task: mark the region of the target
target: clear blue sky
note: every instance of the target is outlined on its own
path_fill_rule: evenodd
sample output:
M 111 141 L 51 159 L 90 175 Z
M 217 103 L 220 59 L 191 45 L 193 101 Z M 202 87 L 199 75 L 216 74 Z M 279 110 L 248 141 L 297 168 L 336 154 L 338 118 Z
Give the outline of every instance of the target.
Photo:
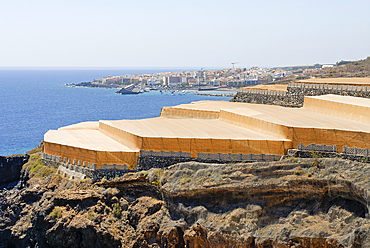
M 351 60 L 365 58 L 370 55 L 370 0 L 320 0 L 305 1 L 293 0 L 261 0 L 257 1 L 241 0 L 214 1 L 202 0 L 187 1 L 177 0 L 59 0 L 0 0 L 0 66 L 103 67 L 203 67 L 207 68 L 222 67 L 231 67 L 231 62 L 242 62 L 237 67 L 267 66 L 304 65 L 318 63 L 334 63 L 340 60 Z

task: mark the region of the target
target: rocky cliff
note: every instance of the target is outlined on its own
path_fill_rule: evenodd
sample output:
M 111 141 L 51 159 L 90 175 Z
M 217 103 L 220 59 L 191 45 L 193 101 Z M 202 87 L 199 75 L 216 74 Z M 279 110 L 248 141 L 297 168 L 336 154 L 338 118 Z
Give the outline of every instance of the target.
M 265 163 L 209 164 L 193 162 L 180 163 L 164 169 L 153 169 L 123 176 L 93 184 L 90 180 L 68 180 L 59 176 L 52 170 L 41 167 L 35 170 L 37 158 L 33 155 L 31 161 L 24 168 L 25 188 L 2 191 L 0 195 L 0 247 L 215 247 L 370 247 L 370 221 L 368 217 L 368 191 L 370 187 L 370 168 L 368 164 L 336 159 L 313 158 L 309 159 L 292 158 L 277 162 Z
M 15 155 L 13 156 L 0 156 L 0 187 L 4 186 L 15 181 L 19 180 L 20 176 L 20 174 L 23 164 L 24 164 L 28 161 L 29 157 L 28 155 Z

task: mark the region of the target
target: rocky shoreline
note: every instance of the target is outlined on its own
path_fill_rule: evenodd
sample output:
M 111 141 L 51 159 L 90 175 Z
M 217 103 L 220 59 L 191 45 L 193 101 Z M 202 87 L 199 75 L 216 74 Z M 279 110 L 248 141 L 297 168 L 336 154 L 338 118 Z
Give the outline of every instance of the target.
M 370 181 L 370 166 L 365 163 L 355 162 L 338 158 L 301 158 L 291 157 L 275 162 L 237 163 L 220 164 L 192 162 L 179 163 L 165 168 L 155 168 L 145 171 L 130 173 L 108 180 L 103 178 L 101 182 L 93 183 L 90 179 L 78 180 L 69 180 L 60 176 L 54 167 L 39 164 L 40 158 L 38 153 L 30 154 L 30 161 L 23 166 L 20 188 L 0 191 L 0 247 L 216 247 L 370 247 L 370 220 L 368 216 Z
M 109 85 L 107 84 L 95 84 L 91 82 L 82 82 L 80 83 L 76 83 L 66 84 L 67 87 L 83 87 L 100 88 L 107 88 L 118 89 L 122 88 L 122 85 L 114 84 Z

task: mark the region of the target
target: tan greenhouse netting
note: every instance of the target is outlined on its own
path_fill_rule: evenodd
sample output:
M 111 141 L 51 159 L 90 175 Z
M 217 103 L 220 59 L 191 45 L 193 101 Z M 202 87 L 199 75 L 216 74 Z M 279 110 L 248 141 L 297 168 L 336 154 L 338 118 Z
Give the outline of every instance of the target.
M 321 96 L 319 97 L 306 97 L 304 108 L 287 108 L 276 106 L 256 104 L 221 102 L 203 102 L 181 105 L 174 107 L 164 108 L 163 117 L 139 120 L 128 120 L 89 122 L 77 124 L 47 132 L 44 137 L 45 143 L 44 152 L 48 154 L 82 162 L 97 164 L 98 168 L 105 164 L 125 164 L 131 168 L 136 167 L 139 151 L 170 152 L 179 152 L 190 153 L 191 157 L 196 158 L 200 153 L 209 154 L 252 154 L 283 155 L 291 148 L 296 148 L 300 142 L 306 146 L 310 144 L 325 145 L 336 145 L 340 153 L 342 146 L 364 148 L 370 147 L 370 131 L 369 118 L 370 100 L 350 97 L 336 96 Z
M 99 131 L 103 134 L 120 143 L 132 149 L 139 149 L 142 145 L 142 138 L 137 135 L 119 128 L 113 125 L 112 124 L 111 122 L 107 121 L 101 121 L 99 127 Z
M 370 123 L 370 99 L 355 97 L 344 96 L 332 95 L 323 95 L 325 96 L 313 97 L 305 97 L 303 109 L 308 111 L 320 113 L 325 114 L 330 116 L 334 116 L 350 120 L 365 123 Z
M 92 164 L 97 164 L 98 169 L 104 164 L 115 164 L 122 165 L 126 164 L 130 169 L 134 169 L 136 166 L 139 153 L 137 152 L 119 152 L 97 151 L 75 147 L 45 142 L 44 145 L 44 153 L 61 157 L 63 162 L 66 157 L 66 162 L 70 161 L 71 164 L 74 159 L 76 164 L 80 161 L 81 166 L 84 162 Z
M 84 129 L 97 130 L 99 126 L 99 122 L 97 121 L 93 121 L 89 122 L 83 122 L 59 128 L 59 130 L 73 130 Z
M 364 148 L 370 147 L 370 133 L 331 129 L 304 128 L 294 128 L 293 132 L 294 134 L 293 147 L 297 147 L 300 142 L 304 145 L 315 144 L 322 145 L 320 144 L 331 145 L 336 145 L 338 149 L 338 152 L 342 152 L 342 146 Z
M 253 117 L 253 113 L 261 113 L 259 112 L 254 112 L 251 109 L 249 112 L 252 116 L 241 114 L 236 110 L 222 110 L 220 114 L 220 120 L 255 131 L 273 136 L 280 139 L 291 140 L 292 136 L 292 129 L 288 126 L 283 125 L 276 123 L 272 121 L 267 121 Z
M 289 148 L 291 148 L 291 142 L 287 141 L 259 140 L 242 140 L 220 139 L 190 139 L 156 138 L 143 138 L 143 150 L 164 151 L 172 151 L 176 152 L 180 151 L 185 152 L 190 152 L 191 157 L 195 158 L 200 153 L 225 153 L 240 154 L 238 153 L 248 154 L 252 153 L 255 154 L 278 155 L 284 155 Z
M 370 86 L 370 78 L 363 77 L 361 78 L 346 78 L 342 77 L 344 78 L 321 78 L 307 79 L 296 81 L 294 82 L 297 83 L 301 83 L 320 84 L 334 84 L 349 85 L 366 86 Z
M 283 92 L 287 91 L 288 84 L 275 84 L 273 85 L 257 85 L 250 87 L 245 87 L 244 89 L 260 90 L 277 91 L 283 91 Z
M 200 118 L 217 119 L 219 116 L 219 111 L 215 111 L 199 110 L 180 108 L 172 107 L 164 107 L 161 112 L 161 117 L 165 117 L 176 118 L 182 117 L 189 118 L 189 117 L 194 118 Z

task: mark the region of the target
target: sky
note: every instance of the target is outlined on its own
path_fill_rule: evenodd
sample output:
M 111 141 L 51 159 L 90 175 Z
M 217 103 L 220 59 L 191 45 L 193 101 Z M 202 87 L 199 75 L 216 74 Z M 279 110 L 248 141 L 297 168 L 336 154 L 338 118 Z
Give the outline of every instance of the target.
M 256 66 L 264 67 L 334 63 L 341 60 L 353 60 L 365 58 L 370 55 L 370 0 L 364 0 L 314 0 L 310 1 L 288 0 L 226 0 L 103 0 L 0 0 L 0 67 L 164 67 L 230 68 L 232 62 L 240 62 L 234 66 L 242 68 Z

